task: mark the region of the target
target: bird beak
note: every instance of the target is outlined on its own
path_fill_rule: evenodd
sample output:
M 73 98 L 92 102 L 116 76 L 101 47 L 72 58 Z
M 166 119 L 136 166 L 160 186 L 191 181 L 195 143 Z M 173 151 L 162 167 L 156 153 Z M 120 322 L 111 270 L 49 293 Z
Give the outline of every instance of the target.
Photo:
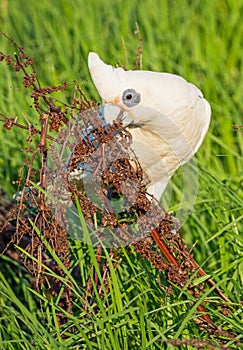
M 127 127 L 134 122 L 130 115 L 129 111 L 128 111 L 124 109 L 122 104 L 120 103 L 115 102 L 115 100 L 111 101 L 106 101 L 104 104 L 104 117 L 107 122 L 110 123 L 118 119 L 119 120 L 121 120 L 124 127 Z

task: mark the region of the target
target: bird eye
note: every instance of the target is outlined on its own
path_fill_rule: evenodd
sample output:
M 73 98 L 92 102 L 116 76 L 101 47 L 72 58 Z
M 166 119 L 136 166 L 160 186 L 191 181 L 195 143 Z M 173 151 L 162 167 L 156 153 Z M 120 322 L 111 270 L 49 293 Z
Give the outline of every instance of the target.
M 128 89 L 123 92 L 122 99 L 123 103 L 128 107 L 133 107 L 139 103 L 140 103 L 141 99 L 140 94 L 133 89 Z

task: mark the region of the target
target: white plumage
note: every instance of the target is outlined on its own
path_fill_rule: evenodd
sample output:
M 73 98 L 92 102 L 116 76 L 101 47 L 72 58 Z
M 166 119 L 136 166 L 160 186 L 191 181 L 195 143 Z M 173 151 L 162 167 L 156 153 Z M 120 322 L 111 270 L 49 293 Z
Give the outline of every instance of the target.
M 177 75 L 172 74 L 138 70 L 126 71 L 121 68 L 114 68 L 110 65 L 105 64 L 96 53 L 90 52 L 88 58 L 88 64 L 91 76 L 106 108 L 105 119 L 111 123 L 118 115 L 110 110 L 110 105 L 117 106 L 123 110 L 123 125 L 128 128 L 133 140 L 132 147 L 141 165 L 149 180 L 147 191 L 159 200 L 169 180 L 179 166 L 185 164 L 197 151 L 204 139 L 210 123 L 211 110 L 209 105 L 198 88 Z

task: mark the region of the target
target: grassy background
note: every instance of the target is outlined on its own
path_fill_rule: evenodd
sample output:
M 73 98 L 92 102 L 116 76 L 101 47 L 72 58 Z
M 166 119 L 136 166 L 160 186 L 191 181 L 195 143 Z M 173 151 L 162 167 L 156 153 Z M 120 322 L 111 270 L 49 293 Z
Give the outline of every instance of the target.
M 242 13 L 243 1 L 225 0 L 135 1 L 57 0 L 48 1 L 0 0 L 0 29 L 24 47 L 27 54 L 35 58 L 35 66 L 42 85 L 53 85 L 66 81 L 71 84 L 74 80 L 82 83 L 90 97 L 99 98 L 88 74 L 87 57 L 89 51 L 96 51 L 107 63 L 125 65 L 124 43 L 128 54 L 128 68 L 132 68 L 139 41 L 134 32 L 138 23 L 143 41 L 143 69 L 172 72 L 181 75 L 198 86 L 212 106 L 212 122 L 206 139 L 196 157 L 199 168 L 199 185 L 197 199 L 191 216 L 183 227 L 183 235 L 187 243 L 191 244 L 198 240 L 195 250 L 195 258 L 215 279 L 235 303 L 239 303 L 243 288 L 242 223 L 243 202 L 242 175 L 243 136 L 240 131 L 234 131 L 233 125 L 243 125 L 243 105 L 242 101 L 243 81 L 243 57 L 242 53 L 243 31 Z M 171 312 L 157 310 L 169 301 L 159 304 L 163 294 L 157 290 L 153 280 L 156 275 L 156 271 L 151 271 L 149 277 L 143 275 L 147 268 L 140 262 L 134 261 L 136 269 L 128 258 L 125 266 L 129 265 L 129 274 L 122 270 L 119 276 L 112 276 L 116 287 L 125 284 L 131 288 L 135 277 L 139 282 L 131 295 L 127 291 L 124 298 L 120 296 L 114 303 L 118 316 L 111 321 L 111 327 L 116 327 L 122 333 L 108 344 L 102 337 L 97 348 L 160 349 L 158 339 L 192 335 L 200 337 L 205 336 L 189 323 L 181 330 L 186 310 L 186 304 L 178 309 L 179 300 L 170 301 Z M 12 349 L 21 348 L 19 338 L 31 349 L 31 343 L 27 335 L 37 333 L 40 349 L 54 349 L 61 340 L 58 327 L 52 323 L 53 307 L 45 301 L 49 339 L 45 345 L 40 342 L 47 330 L 27 317 L 26 307 L 29 311 L 33 310 L 37 319 L 42 317 L 23 279 L 21 270 L 18 276 L 8 276 L 8 284 L 3 274 L 0 291 L 7 299 L 2 298 L 2 318 L 8 309 L 12 310 L 10 328 L 2 328 L 4 340 L 10 334 L 6 349 L 10 348 L 10 340 L 16 339 Z M 0 63 L 0 112 L 11 117 L 18 116 L 20 121 L 26 123 L 25 118 L 38 124 L 38 117 L 31 105 L 31 100 L 21 84 L 21 79 L 4 64 Z M 19 151 L 26 143 L 27 134 L 16 129 L 9 131 L 0 128 L 1 147 L 0 152 L 0 180 L 9 197 L 17 190 L 11 183 L 16 178 L 24 157 Z M 11 54 L 16 50 L 0 35 L 0 51 Z M 135 336 L 133 345 L 119 343 L 128 336 L 129 331 Z M 110 338 L 113 331 L 96 321 L 94 325 L 101 333 L 105 328 Z M 18 284 L 16 295 L 22 295 L 22 300 L 10 298 L 12 286 Z M 125 317 L 127 307 L 136 300 L 135 306 L 141 311 L 130 310 L 131 314 Z M 238 316 L 234 314 L 234 327 L 240 326 Z M 128 320 L 134 321 L 133 333 L 129 328 Z M 24 314 L 27 318 L 26 328 L 22 328 Z M 143 294 L 147 304 L 137 296 Z M 109 317 L 109 313 L 101 316 Z M 148 316 L 151 311 L 153 317 Z M 92 348 L 92 344 L 85 348 Z

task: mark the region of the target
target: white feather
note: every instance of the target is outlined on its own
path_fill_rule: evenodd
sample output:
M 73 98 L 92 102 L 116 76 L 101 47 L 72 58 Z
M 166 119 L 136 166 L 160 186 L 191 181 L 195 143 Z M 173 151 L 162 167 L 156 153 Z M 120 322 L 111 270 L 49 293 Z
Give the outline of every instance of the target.
M 121 68 L 114 68 L 110 65 L 105 64 L 96 53 L 91 52 L 88 57 L 88 65 L 92 79 L 104 103 L 114 105 L 126 111 L 125 126 L 132 122 L 141 127 L 129 129 L 133 139 L 133 148 L 145 172 L 149 178 L 148 191 L 159 199 L 172 175 L 179 166 L 187 162 L 197 151 L 204 139 L 210 123 L 211 111 L 210 105 L 203 97 L 202 93 L 198 88 L 181 77 L 174 74 L 145 71 L 126 71 Z M 132 89 L 139 93 L 141 98 L 140 103 L 133 107 L 128 108 L 122 101 L 123 92 L 128 89 Z M 112 122 L 112 113 L 107 113 L 107 121 Z M 118 113 L 114 113 L 114 119 Z

